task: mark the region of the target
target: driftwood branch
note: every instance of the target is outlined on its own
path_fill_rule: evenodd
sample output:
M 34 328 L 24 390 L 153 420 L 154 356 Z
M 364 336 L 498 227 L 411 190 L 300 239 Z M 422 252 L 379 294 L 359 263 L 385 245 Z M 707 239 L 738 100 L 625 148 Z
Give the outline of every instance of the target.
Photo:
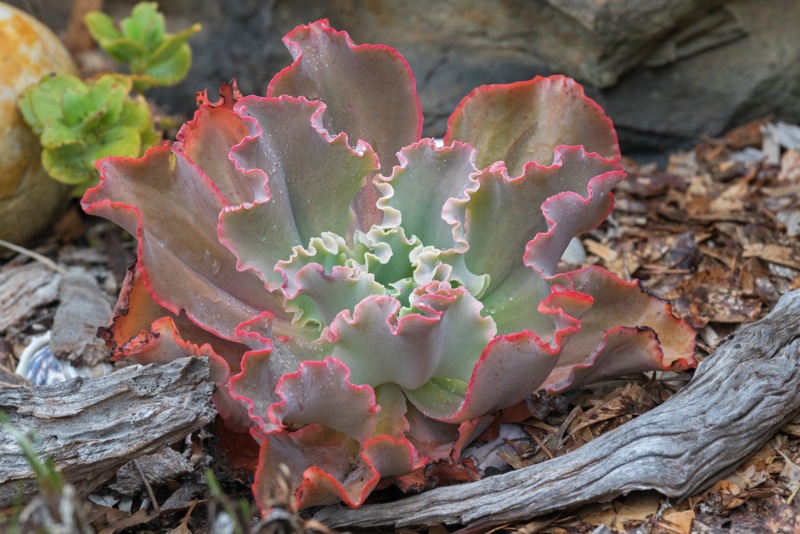
M 327 506 L 314 517 L 332 527 L 389 525 L 462 524 L 477 528 L 525 519 L 553 511 L 592 502 L 607 501 L 635 490 L 654 489 L 670 497 L 685 497 L 704 489 L 731 471 L 772 437 L 774 433 L 800 410 L 800 289 L 782 297 L 775 309 L 766 318 L 742 328 L 699 366 L 692 381 L 664 404 L 567 455 L 519 470 L 459 486 L 442 488 L 387 504 L 368 505 L 356 510 Z
M 164 365 L 126 368 L 100 378 L 78 379 L 50 386 L 0 388 L 0 411 L 5 412 L 13 426 L 24 432 L 32 432 L 37 438 L 36 451 L 41 458 L 50 457 L 80 495 L 86 495 L 110 478 L 122 465 L 139 456 L 157 451 L 209 423 L 216 414 L 209 400 L 215 386 L 209 380 L 209 362 L 200 358 L 186 358 Z M 37 492 L 38 486 L 30 466 L 14 438 L 0 428 L 0 508 L 11 506 L 21 494 L 26 500 Z

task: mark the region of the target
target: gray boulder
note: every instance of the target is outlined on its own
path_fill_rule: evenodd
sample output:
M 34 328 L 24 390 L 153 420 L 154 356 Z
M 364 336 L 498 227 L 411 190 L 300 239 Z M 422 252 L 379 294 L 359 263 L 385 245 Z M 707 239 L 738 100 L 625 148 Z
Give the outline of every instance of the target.
M 356 43 L 385 43 L 402 52 L 414 70 L 425 115 L 425 135 L 440 136 L 446 127 L 446 119 L 462 97 L 479 84 L 516 82 L 539 74 L 564 73 L 583 82 L 588 93 L 604 107 L 618 128 L 624 154 L 651 158 L 695 143 L 703 136 L 715 136 L 744 121 L 768 114 L 791 123 L 800 123 L 800 5 L 797 0 L 567 0 L 440 0 L 435 3 L 422 0 L 334 0 L 326 3 L 309 0 L 236 0 L 173 0 L 161 3 L 170 27 L 177 30 L 199 20 L 205 28 L 191 41 L 196 59 L 187 80 L 175 88 L 155 90 L 151 95 L 173 112 L 190 112 L 196 91 L 217 86 L 235 76 L 243 93 L 264 94 L 269 79 L 292 60 L 280 41 L 283 35 L 297 25 L 328 17 L 334 27 L 348 31 Z M 40 15 L 57 28 L 65 23 L 63 1 L 38 0 Z M 106 0 L 106 9 L 119 18 L 130 11 L 133 0 Z M 24 8 L 27 0 L 11 0 Z

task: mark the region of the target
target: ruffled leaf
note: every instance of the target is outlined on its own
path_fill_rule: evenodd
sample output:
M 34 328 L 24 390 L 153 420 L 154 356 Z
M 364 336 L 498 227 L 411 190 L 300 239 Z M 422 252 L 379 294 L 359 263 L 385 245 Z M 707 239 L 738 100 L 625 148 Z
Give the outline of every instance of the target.
M 295 320 L 304 324 L 312 322 L 320 326 L 329 325 L 340 311 L 347 310 L 352 312 L 357 304 L 370 295 L 382 295 L 386 293 L 385 287 L 377 283 L 372 275 L 361 270 L 343 266 L 334 266 L 328 275 L 321 265 L 312 264 L 304 267 L 293 278 L 293 285 L 298 289 L 291 301 L 287 302 L 286 311 L 295 312 Z
M 353 217 L 349 206 L 367 176 L 377 169 L 377 160 L 370 148 L 360 143 L 353 150 L 348 144 L 346 135 L 331 136 L 321 125 L 325 107 L 322 103 L 287 97 L 273 98 L 246 97 L 236 105 L 241 114 L 252 117 L 258 122 L 259 132 L 236 147 L 231 154 L 243 169 L 262 176 L 268 182 L 270 199 L 228 208 L 220 216 L 220 237 L 235 253 L 239 261 L 238 268 L 253 270 L 273 289 L 283 285 L 282 276 L 273 269 L 279 260 L 288 259 L 294 246 L 304 245 L 324 231 L 345 235 Z
M 229 370 L 227 363 L 207 344 L 200 346 L 186 341 L 181 337 L 175 324 L 170 317 L 164 317 L 153 322 L 148 332 L 143 333 L 130 342 L 135 343 L 136 347 L 131 347 L 131 351 L 135 353 L 135 361 L 143 365 L 154 363 L 165 364 L 184 357 L 207 357 L 210 365 L 210 379 L 219 385 L 223 384 L 228 380 Z
M 267 314 L 263 314 L 238 326 L 236 332 L 241 342 L 252 349 L 243 355 L 240 373 L 231 378 L 230 394 L 247 407 L 251 419 L 262 432 L 274 431 L 279 425 L 271 421 L 268 414 L 271 406 L 283 399 L 275 392 L 281 377 L 297 372 L 302 362 L 322 360 L 327 354 L 321 344 L 272 335 L 272 317 Z
M 397 299 L 383 296 L 368 297 L 359 303 L 352 314 L 348 310 L 339 314 L 328 329 L 327 340 L 334 345 L 332 355 L 351 369 L 351 382 L 359 384 L 368 384 L 374 387 L 389 382 L 395 383 L 407 390 L 417 389 L 434 377 L 451 378 L 465 382 L 469 379 L 472 367 L 494 334 L 495 328 L 492 320 L 480 316 L 480 304 L 464 288 L 451 288 L 447 285 L 432 284 L 422 289 L 413 301 L 413 312 L 400 317 L 401 305 Z
M 528 242 L 550 229 L 551 237 L 540 240 L 540 244 L 530 250 L 526 258 L 528 265 L 556 265 L 572 236 L 569 232 L 593 228 L 605 218 L 613 205 L 613 198 L 608 192 L 624 175 L 616 161 L 604 159 L 595 154 L 588 154 L 580 147 L 558 147 L 553 165 L 545 167 L 533 163 L 526 166 L 522 175 L 511 179 L 502 164 L 493 165 L 476 176 L 478 186 L 468 191 L 469 200 L 464 204 L 463 221 L 469 248 L 465 254 L 466 264 L 471 272 L 490 274 L 490 284 L 487 295 L 495 291 L 510 295 L 510 291 L 502 287 L 505 283 L 517 281 L 521 276 L 517 271 L 526 269 L 522 259 Z M 547 216 L 563 221 L 567 208 L 572 210 L 569 214 L 576 222 L 563 224 L 563 228 L 557 228 L 555 223 L 548 224 Z M 541 207 L 549 198 L 563 196 L 544 207 L 546 214 Z M 538 251 L 546 253 L 547 257 L 535 257 Z
M 274 390 L 283 375 L 296 371 L 299 363 L 272 357 L 272 347 L 266 349 L 249 351 L 244 356 L 242 362 L 242 371 L 230 379 L 230 392 L 233 398 L 237 400 L 247 407 L 249 418 L 256 427 L 263 432 L 277 431 L 281 426 L 269 420 L 268 413 L 270 406 L 282 400 Z
M 581 329 L 570 338 L 560 356 L 557 367 L 544 385 L 549 392 L 558 392 L 570 387 L 575 387 L 606 376 L 654 370 L 683 370 L 695 365 L 695 332 L 688 323 L 673 316 L 669 304 L 644 292 L 637 282 L 627 282 L 602 269 L 590 267 L 567 274 L 576 291 L 592 296 L 594 303 L 580 318 Z
M 264 512 L 272 507 L 272 497 L 281 490 L 282 481 L 276 474 L 282 472 L 281 463 L 289 469 L 291 486 L 294 490 L 294 506 L 301 509 L 316 505 L 331 504 L 341 501 L 351 507 L 359 507 L 380 480 L 380 473 L 363 458 L 358 440 L 320 425 L 310 425 L 292 433 L 280 431 L 267 434 L 260 452 L 253 490 L 258 505 Z
M 226 360 L 216 353 L 209 343 L 199 345 L 187 340 L 181 335 L 172 317 L 165 316 L 155 320 L 145 329 L 141 330 L 125 342 L 116 353 L 118 357 L 126 356 L 143 365 L 152 364 L 165 364 L 184 357 L 204 357 L 209 360 L 210 378 L 217 386 L 212 396 L 212 401 L 217 411 L 222 417 L 229 428 L 239 432 L 245 432 L 250 425 L 250 419 L 244 407 L 238 402 L 231 398 L 227 385 L 230 369 Z M 185 329 L 193 333 L 199 331 L 197 327 Z M 223 342 L 229 349 L 230 342 Z
M 384 478 L 407 474 L 424 466 L 427 460 L 419 455 L 416 449 L 408 440 L 395 438 L 387 435 L 383 435 L 373 439 L 364 444 L 362 454 L 366 461 Z
M 501 335 L 491 340 L 472 370 L 470 378 L 463 390 L 457 389 L 459 384 L 452 380 L 432 380 L 420 389 L 405 392 L 409 399 L 419 410 L 429 417 L 451 423 L 462 423 L 514 404 L 541 388 L 556 365 L 563 346 L 580 328 L 579 320 L 566 312 L 579 316 L 589 307 L 591 300 L 576 292 L 561 291 L 539 301 L 538 313 L 548 321 L 547 328 L 534 331 L 523 329 L 517 333 Z M 520 319 L 520 323 L 532 323 L 530 317 Z
M 347 33 L 331 29 L 326 19 L 306 26 L 300 26 L 284 37 L 284 42 L 294 59 L 293 64 L 277 74 L 269 84 L 268 96 L 289 95 L 324 101 L 328 107 L 324 125 L 332 132 L 346 132 L 351 139 L 367 141 L 378 156 L 381 167 L 385 172 L 398 162 L 396 155 L 402 148 L 419 141 L 423 127 L 422 110 L 416 92 L 414 76 L 404 58 L 394 49 L 381 45 L 354 45 Z M 379 192 L 368 182 L 359 193 L 354 203 L 359 229 L 366 230 L 378 222 L 381 216 L 375 205 Z
M 167 145 L 150 149 L 142 159 L 109 158 L 97 163 L 102 175 L 100 185 L 87 191 L 81 204 L 87 213 L 105 217 L 115 222 L 137 237 L 139 262 L 147 289 L 158 304 L 176 314 L 182 309 L 193 322 L 225 339 L 236 340 L 235 327 L 266 310 L 275 313 L 277 324 L 290 325 L 281 308 L 281 298 L 264 290 L 262 282 L 251 273 L 237 271 L 232 253 L 217 239 L 216 220 L 225 203 L 219 191 L 203 173 L 180 152 L 173 152 Z
M 269 416 L 274 422 L 288 426 L 293 425 L 323 424 L 332 429 L 350 436 L 363 443 L 372 435 L 375 428 L 378 409 L 375 402 L 375 394 L 371 387 L 365 385 L 355 386 L 348 379 L 350 372 L 344 365 L 332 358 L 327 358 L 321 362 L 306 361 L 301 363 L 297 372 L 285 375 L 277 382 L 276 393 L 282 400 L 270 407 Z
M 236 164 L 229 154 L 231 149 L 251 134 L 244 119 L 233 110 L 235 103 L 242 98 L 235 81 L 228 84 L 221 84 L 218 102 L 210 102 L 207 90 L 197 94 L 197 109 L 192 120 L 185 123 L 178 132 L 174 146 L 174 150 L 182 152 L 208 176 L 229 204 L 236 205 L 260 199 L 265 199 L 267 192 L 262 181 L 254 178 L 237 169 Z
M 139 348 L 149 343 L 149 337 L 153 335 L 151 325 L 162 318 L 170 318 L 182 339 L 200 346 L 208 344 L 214 352 L 223 358 L 233 374 L 239 372 L 242 356 L 248 348 L 244 345 L 220 338 L 200 328 L 189 320 L 185 314 L 173 314 L 156 303 L 147 291 L 143 281 L 142 272 L 134 263 L 128 270 L 108 326 L 98 328 L 98 336 L 104 340 L 111 351 L 111 360 L 118 360 L 128 357 L 137 358 Z
M 535 162 L 541 165 L 549 165 L 555 161 L 554 150 L 561 145 L 573 146 L 581 145 L 589 152 L 594 152 L 605 158 L 616 159 L 620 155 L 616 135 L 611 121 L 596 103 L 584 95 L 583 87 L 565 76 L 535 77 L 529 81 L 500 85 L 488 85 L 477 88 L 463 99 L 449 119 L 444 142 L 462 141 L 476 148 L 478 152 L 477 167 L 482 168 L 503 160 L 512 176 L 519 176 L 528 162 Z
M 395 155 L 404 147 L 419 141 L 422 129 L 422 111 L 417 97 L 414 77 L 405 60 L 395 49 L 381 45 L 354 45 L 347 33 L 331 29 L 327 20 L 321 20 L 306 26 L 300 26 L 284 37 L 284 42 L 294 59 L 294 63 L 277 74 L 269 84 L 268 96 L 291 95 L 320 100 L 328 106 L 325 127 L 332 132 L 346 132 L 351 139 L 367 141 L 380 158 L 382 168 L 388 169 L 397 163 Z
M 410 401 L 426 415 L 438 420 L 454 423 L 460 423 L 509 406 L 523 400 L 538 389 L 556 365 L 558 353 L 547 346 L 532 332 L 497 337 L 488 346 L 475 366 L 474 371 L 464 394 L 454 395 L 445 384 L 433 380 L 418 390 L 407 392 Z
M 467 247 L 466 241 L 454 241 L 453 230 L 449 220 L 445 220 L 443 211 L 446 201 L 464 197 L 465 188 L 471 184 L 470 175 L 477 171 L 474 163 L 475 151 L 472 147 L 458 143 L 438 150 L 431 138 L 405 148 L 397 154 L 401 164 L 394 168 L 390 177 L 377 180 L 376 185 L 383 194 L 376 204 L 383 213 L 382 227 L 403 226 L 406 236 L 417 236 L 422 243 L 443 250 L 456 249 L 462 253 Z

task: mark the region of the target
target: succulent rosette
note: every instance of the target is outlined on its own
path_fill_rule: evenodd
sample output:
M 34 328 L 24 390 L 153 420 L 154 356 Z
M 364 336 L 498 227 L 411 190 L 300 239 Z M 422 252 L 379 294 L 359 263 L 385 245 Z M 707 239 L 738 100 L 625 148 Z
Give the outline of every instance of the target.
M 443 147 L 421 137 L 422 117 L 413 76 L 404 60 L 393 48 L 353 44 L 348 36 L 320 21 L 294 30 L 284 40 L 295 61 L 271 80 L 266 97 L 239 95 L 234 85 L 224 85 L 217 103 L 199 93 L 196 116 L 182 127 L 175 143 L 153 148 L 140 159 L 108 158 L 98 163 L 102 182 L 83 196 L 84 210 L 117 222 L 138 238 L 138 262 L 130 271 L 111 324 L 104 334 L 115 355 L 144 362 L 167 361 L 184 355 L 209 356 L 218 385 L 214 403 L 231 428 L 249 431 L 261 447 L 254 491 L 261 507 L 268 507 L 280 463 L 288 466 L 298 507 L 339 502 L 358 507 L 383 478 L 402 477 L 436 461 L 459 458 L 460 450 L 486 427 L 495 413 L 542 389 L 554 393 L 614 374 L 694 366 L 694 331 L 671 314 L 669 305 L 597 267 L 559 274 L 558 263 L 572 237 L 598 226 L 613 209 L 612 187 L 624 177 L 612 123 L 576 82 L 559 76 L 478 88 L 461 102 L 449 121 Z

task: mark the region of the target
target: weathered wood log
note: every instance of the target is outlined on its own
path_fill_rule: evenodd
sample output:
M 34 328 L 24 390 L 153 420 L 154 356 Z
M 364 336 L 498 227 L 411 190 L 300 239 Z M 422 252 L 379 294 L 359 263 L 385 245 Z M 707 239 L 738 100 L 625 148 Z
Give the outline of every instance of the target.
M 800 411 L 800 289 L 782 297 L 774 310 L 765 318 L 742 328 L 700 364 L 692 381 L 662 405 L 567 455 L 515 471 L 463 485 L 440 488 L 391 503 L 370 505 L 352 511 L 340 506 L 322 508 L 314 518 L 331 527 L 352 526 L 458 524 L 479 528 L 531 518 L 542 514 L 591 502 L 607 501 L 635 490 L 654 489 L 669 497 L 687 497 L 709 486 L 732 470 L 773 436 L 775 432 Z
M 209 366 L 207 360 L 200 358 L 185 358 L 165 365 L 125 368 L 103 377 L 92 379 L 78 378 L 52 386 L 12 387 L 0 388 L 0 411 L 5 412 L 13 426 L 24 432 L 32 432 L 37 438 L 36 451 L 41 458 L 50 457 L 80 495 L 87 495 L 107 480 L 124 464 L 136 457 L 157 451 L 211 422 L 216 413 L 210 402 L 215 384 L 209 380 Z M 27 499 L 37 493 L 37 484 L 33 471 L 14 438 L 0 427 L 0 508 L 11 506 L 20 495 Z

